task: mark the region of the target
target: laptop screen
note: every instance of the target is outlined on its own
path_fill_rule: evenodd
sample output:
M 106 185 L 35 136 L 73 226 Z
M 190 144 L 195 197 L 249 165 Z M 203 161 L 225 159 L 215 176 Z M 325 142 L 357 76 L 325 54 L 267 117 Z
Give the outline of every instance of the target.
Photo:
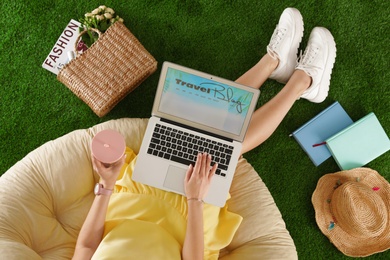
M 225 80 L 222 83 L 219 78 L 207 75 L 203 76 L 188 72 L 177 68 L 169 67 L 164 71 L 163 69 L 162 73 L 166 73 L 164 82 L 160 82 L 163 86 L 158 107 L 158 112 L 208 127 L 219 132 L 227 133 L 234 136 L 240 136 L 246 123 L 253 112 L 253 104 L 252 100 L 256 97 L 255 104 L 258 96 L 254 90 L 247 87 L 238 88 L 236 83 Z

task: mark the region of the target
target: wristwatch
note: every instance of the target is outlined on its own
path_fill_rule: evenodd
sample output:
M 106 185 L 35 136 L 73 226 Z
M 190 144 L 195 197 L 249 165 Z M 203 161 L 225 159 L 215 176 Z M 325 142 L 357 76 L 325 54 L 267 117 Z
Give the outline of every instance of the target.
M 94 190 L 94 194 L 97 195 L 104 195 L 108 196 L 112 194 L 113 190 L 107 189 L 105 189 L 101 183 L 96 183 Z

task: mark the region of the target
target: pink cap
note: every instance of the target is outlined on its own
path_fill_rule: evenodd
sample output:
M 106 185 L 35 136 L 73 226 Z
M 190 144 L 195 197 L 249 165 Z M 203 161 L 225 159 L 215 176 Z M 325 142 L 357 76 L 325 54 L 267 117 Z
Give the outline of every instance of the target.
M 122 135 L 116 131 L 108 129 L 109 130 L 104 130 L 96 134 L 92 141 L 91 147 L 93 156 L 102 163 L 109 164 L 115 163 L 117 161 L 123 156 L 126 148 L 126 144 L 124 139 Z

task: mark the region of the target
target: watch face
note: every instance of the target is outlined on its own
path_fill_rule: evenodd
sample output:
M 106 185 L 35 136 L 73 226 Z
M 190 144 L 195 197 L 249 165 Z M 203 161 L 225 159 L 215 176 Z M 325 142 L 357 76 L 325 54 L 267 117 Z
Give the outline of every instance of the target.
M 112 194 L 112 190 L 106 189 L 105 189 L 101 183 L 97 183 L 95 186 L 94 190 L 94 194 L 97 195 L 110 195 Z
M 99 190 L 100 192 L 100 184 L 98 183 L 96 183 L 94 190 L 95 195 L 99 195 L 100 194 Z

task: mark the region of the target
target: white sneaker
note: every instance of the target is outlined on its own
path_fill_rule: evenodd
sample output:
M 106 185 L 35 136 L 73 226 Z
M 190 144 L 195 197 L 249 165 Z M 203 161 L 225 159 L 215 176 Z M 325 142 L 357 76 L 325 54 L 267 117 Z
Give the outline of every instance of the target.
M 315 27 L 311 32 L 308 43 L 303 55 L 297 65 L 296 69 L 305 71 L 312 79 L 312 85 L 300 96 L 312 102 L 319 103 L 325 100 L 328 95 L 331 75 L 336 56 L 336 45 L 333 36 L 326 28 L 320 27 Z
M 278 66 L 269 77 L 282 83 L 286 83 L 293 73 L 296 66 L 298 48 L 302 38 L 304 29 L 302 16 L 298 10 L 294 8 L 286 8 L 280 16 L 279 22 L 274 31 L 267 49 L 268 54 L 272 57 L 279 60 Z

